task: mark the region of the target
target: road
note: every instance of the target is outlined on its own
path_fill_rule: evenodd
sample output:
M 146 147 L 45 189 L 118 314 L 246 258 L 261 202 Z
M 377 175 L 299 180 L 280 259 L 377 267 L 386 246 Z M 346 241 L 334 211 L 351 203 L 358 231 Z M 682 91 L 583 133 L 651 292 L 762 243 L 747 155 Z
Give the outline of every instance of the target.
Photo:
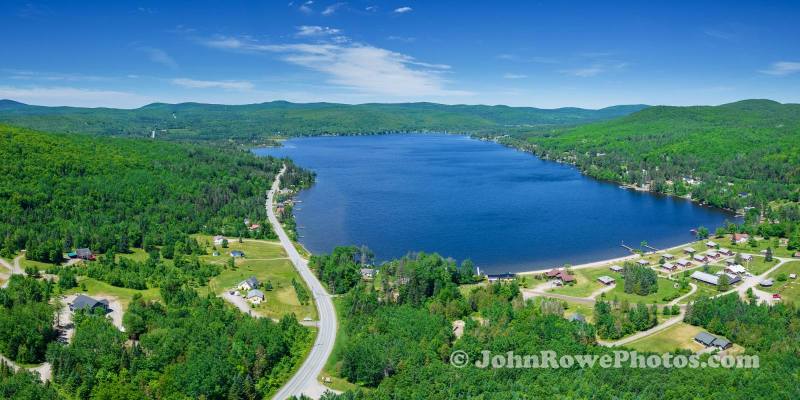
M 311 290 L 319 314 L 318 333 L 314 344 L 307 358 L 291 379 L 274 395 L 273 399 L 282 400 L 302 394 L 317 399 L 328 389 L 317 379 L 332 352 L 337 332 L 337 323 L 335 309 L 330 296 L 308 266 L 308 262 L 301 257 L 279 222 L 273 210 L 274 195 L 280 188 L 280 179 L 286 170 L 285 164 L 267 194 L 266 207 L 269 221 L 277 235 L 281 244 L 300 275 Z

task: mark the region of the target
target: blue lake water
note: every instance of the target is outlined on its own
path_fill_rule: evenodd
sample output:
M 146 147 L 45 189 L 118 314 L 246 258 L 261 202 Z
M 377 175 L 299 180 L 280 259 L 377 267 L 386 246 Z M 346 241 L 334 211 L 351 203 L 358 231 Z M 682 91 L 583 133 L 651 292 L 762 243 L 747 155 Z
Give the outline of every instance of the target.
M 302 243 L 313 253 L 324 253 L 339 245 L 366 245 L 374 251 L 378 260 L 392 259 L 413 251 L 435 252 L 460 260 L 470 258 L 483 270 L 489 272 L 524 271 L 568 263 L 573 264 L 626 255 L 621 242 L 638 247 L 641 240 L 660 248 L 693 240 L 689 230 L 702 225 L 713 229 L 734 216 L 720 210 L 699 206 L 688 201 L 622 189 L 615 185 L 585 177 L 572 167 L 548 161 L 496 144 L 453 135 L 383 135 L 379 136 L 322 137 L 290 139 L 282 147 L 255 149 L 256 154 L 291 158 L 301 166 L 317 172 L 317 184 L 297 196 L 302 201 L 295 212 Z

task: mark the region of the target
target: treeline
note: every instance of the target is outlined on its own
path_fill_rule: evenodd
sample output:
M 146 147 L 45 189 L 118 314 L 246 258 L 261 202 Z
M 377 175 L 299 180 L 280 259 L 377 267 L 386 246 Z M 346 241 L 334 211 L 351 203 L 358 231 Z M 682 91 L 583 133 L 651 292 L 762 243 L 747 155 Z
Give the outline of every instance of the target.
M 191 233 L 224 234 L 235 237 L 271 237 L 263 205 L 265 193 L 283 163 L 288 163 L 296 181 L 307 184 L 314 176 L 298 170 L 287 160 L 257 157 L 248 152 L 225 148 L 144 140 L 102 138 L 80 135 L 62 135 L 42 133 L 0 125 L 0 211 L 0 251 L 6 256 L 27 248 L 27 258 L 47 262 L 60 262 L 63 252 L 80 247 L 87 247 L 100 254 L 112 249 L 121 254 L 133 247 L 150 249 L 154 247 L 174 244 L 175 240 Z M 244 223 L 245 218 L 262 225 L 259 230 L 251 231 Z
M 205 285 L 209 279 L 219 274 L 221 269 L 218 265 L 201 262 L 196 254 L 183 255 L 180 251 L 172 255 L 172 262 L 165 262 L 157 251 L 151 251 L 146 261 L 137 261 L 124 256 L 117 260 L 112 250 L 105 255 L 100 257 L 98 262 L 89 263 L 83 267 L 74 268 L 78 274 L 83 275 L 108 283 L 113 286 L 142 290 L 163 286 L 163 282 L 167 280 L 175 280 L 195 286 Z
M 595 303 L 594 310 L 595 326 L 599 337 L 605 339 L 618 339 L 635 332 L 647 330 L 658 324 L 658 308 L 654 305 L 649 306 L 641 303 L 632 306 L 627 302 L 608 302 L 603 300 L 599 300 Z
M 630 262 L 625 262 L 622 273 L 624 282 L 624 292 L 644 296 L 658 291 L 658 277 L 656 273 L 653 269 Z
M 226 306 L 222 300 L 212 296 L 202 297 L 185 285 L 178 284 L 160 289 L 165 302 L 147 302 L 136 296 L 124 316 L 125 333 L 118 331 L 107 319 L 92 315 L 77 315 L 75 335 L 69 345 L 52 345 L 46 359 L 52 363 L 54 384 L 70 396 L 76 398 L 172 399 L 197 398 L 238 400 L 263 398 L 275 392 L 302 360 L 312 342 L 312 334 L 289 315 L 277 323 L 266 318 L 254 319 Z M 130 344 L 125 344 L 128 339 L 135 340 Z
M 332 134 L 348 135 L 430 131 L 467 133 L 476 132 L 495 132 L 536 126 L 569 125 L 608 119 L 628 114 L 646 107 L 642 105 L 617 106 L 596 110 L 574 108 L 544 109 L 521 107 L 470 105 L 447 105 L 430 103 L 370 104 L 351 105 L 328 103 L 299 104 L 282 101 L 245 105 L 222 105 L 191 103 L 173 104 L 156 103 L 132 110 L 101 108 L 54 107 L 32 106 L 7 100 L 0 100 L 0 121 L 15 125 L 53 132 L 150 137 L 154 129 L 159 139 L 235 140 L 263 144 L 277 136 L 298 136 Z
M 53 326 L 55 306 L 48 303 L 54 290 L 53 284 L 48 281 L 41 281 L 20 275 L 12 275 L 7 288 L 0 289 L 0 353 L 10 359 L 20 363 L 38 363 L 43 361 L 49 343 L 57 338 L 57 333 Z

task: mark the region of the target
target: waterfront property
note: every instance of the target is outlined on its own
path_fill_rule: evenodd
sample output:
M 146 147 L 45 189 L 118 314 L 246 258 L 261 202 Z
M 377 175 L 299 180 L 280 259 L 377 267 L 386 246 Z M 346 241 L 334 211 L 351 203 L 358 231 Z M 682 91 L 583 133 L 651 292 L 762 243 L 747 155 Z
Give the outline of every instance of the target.
M 508 282 L 512 281 L 516 278 L 516 274 L 512 273 L 505 273 L 501 274 L 491 274 L 487 275 L 487 278 L 489 282 Z
M 691 278 L 704 283 L 716 286 L 720 285 L 720 279 L 722 275 L 715 275 L 700 271 L 695 271 L 691 274 Z M 724 274 L 728 279 L 728 284 L 733 284 L 738 282 L 742 279 L 738 275 Z
M 611 277 L 605 275 L 597 278 L 598 281 L 603 284 L 607 286 L 615 283 L 615 279 Z

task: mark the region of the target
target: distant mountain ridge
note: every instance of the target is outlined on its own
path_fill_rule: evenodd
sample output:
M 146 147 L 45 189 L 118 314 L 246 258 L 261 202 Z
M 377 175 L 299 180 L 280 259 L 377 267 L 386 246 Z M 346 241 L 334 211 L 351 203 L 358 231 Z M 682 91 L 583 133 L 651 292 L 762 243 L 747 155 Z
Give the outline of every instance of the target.
M 553 126 L 571 126 L 620 117 L 645 109 L 647 105 L 621 105 L 595 110 L 569 107 L 553 109 L 522 107 L 475 105 L 447 105 L 432 103 L 372 103 L 353 105 L 330 103 L 294 103 L 282 101 L 242 105 L 228 105 L 193 103 L 154 103 L 135 109 L 33 106 L 11 100 L 0 100 L 0 122 L 52 132 L 84 133 L 131 136 L 145 136 L 156 130 L 171 138 L 182 139 L 257 139 L 277 135 L 288 136 L 334 134 L 371 134 L 392 132 L 439 131 L 466 133 L 491 132 Z

